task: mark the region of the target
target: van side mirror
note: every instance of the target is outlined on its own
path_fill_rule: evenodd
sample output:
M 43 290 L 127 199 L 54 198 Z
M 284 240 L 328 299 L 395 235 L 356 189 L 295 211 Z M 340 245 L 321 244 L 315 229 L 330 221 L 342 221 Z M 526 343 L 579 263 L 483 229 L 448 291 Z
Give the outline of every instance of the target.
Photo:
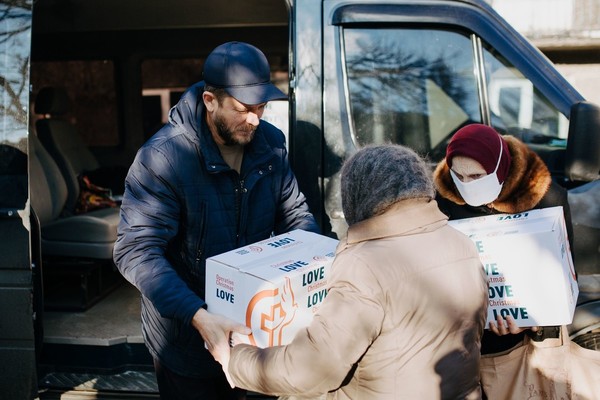
M 571 111 L 565 163 L 565 176 L 572 181 L 592 181 L 600 178 L 600 107 L 590 102 L 578 102 L 571 107 Z

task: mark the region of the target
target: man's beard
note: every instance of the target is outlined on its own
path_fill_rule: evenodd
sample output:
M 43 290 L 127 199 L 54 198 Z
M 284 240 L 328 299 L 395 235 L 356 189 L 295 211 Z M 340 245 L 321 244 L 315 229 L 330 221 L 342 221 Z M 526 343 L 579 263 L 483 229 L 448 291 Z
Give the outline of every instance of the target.
M 217 114 L 214 119 L 214 123 L 217 131 L 218 136 L 223 140 L 226 146 L 239 145 L 243 146 L 246 145 L 252 141 L 256 127 L 255 127 L 247 123 L 246 132 L 251 131 L 248 135 L 235 137 L 233 130 L 228 127 L 225 122 L 221 116 Z

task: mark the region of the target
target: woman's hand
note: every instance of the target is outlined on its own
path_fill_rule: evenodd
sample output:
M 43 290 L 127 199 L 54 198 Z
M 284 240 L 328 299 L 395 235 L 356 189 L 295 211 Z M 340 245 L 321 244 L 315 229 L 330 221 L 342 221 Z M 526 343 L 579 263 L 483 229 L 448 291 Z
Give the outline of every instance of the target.
M 498 315 L 496 319 L 496 323 L 490 322 L 489 330 L 499 336 L 502 336 L 510 334 L 517 334 L 529 329 L 530 329 L 534 332 L 538 331 L 538 327 L 518 327 L 513 317 L 507 316 L 505 320 L 501 315 Z

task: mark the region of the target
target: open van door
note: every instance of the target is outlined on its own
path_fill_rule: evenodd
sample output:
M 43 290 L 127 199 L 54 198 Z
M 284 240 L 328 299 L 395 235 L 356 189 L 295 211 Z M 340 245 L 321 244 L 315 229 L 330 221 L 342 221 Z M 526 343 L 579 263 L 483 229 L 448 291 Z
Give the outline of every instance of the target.
M 31 228 L 36 226 L 35 219 L 29 209 L 28 168 L 29 72 L 32 0 L 2 0 L 0 4 L 0 52 L 2 56 L 0 63 L 1 94 L 0 123 L 0 349 L 0 397 L 9 399 L 33 398 L 37 395 L 35 321 L 38 305 L 34 300 L 35 262 L 36 252 L 31 244 L 38 242 Z

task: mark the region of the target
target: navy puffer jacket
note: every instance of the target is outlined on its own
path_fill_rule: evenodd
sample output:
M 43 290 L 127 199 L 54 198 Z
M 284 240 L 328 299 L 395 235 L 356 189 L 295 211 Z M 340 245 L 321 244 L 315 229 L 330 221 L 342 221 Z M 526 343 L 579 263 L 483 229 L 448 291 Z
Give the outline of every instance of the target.
M 185 376 L 214 376 L 223 372 L 204 347 L 201 336 L 191 325 L 191 318 L 204 305 L 205 261 L 208 257 L 268 238 L 272 234 L 279 234 L 295 229 L 303 229 L 318 232 L 319 228 L 310 212 L 289 165 L 284 136 L 281 131 L 265 121 L 261 121 L 252 142 L 246 146 L 240 175 L 226 164 L 211 136 L 204 119 L 204 106 L 202 102 L 203 81 L 188 89 L 170 113 L 169 122 L 139 150 L 126 178 L 118 235 L 114 250 L 114 261 L 125 278 L 140 290 L 142 297 L 142 321 L 144 338 L 151 354 L 173 371 Z

